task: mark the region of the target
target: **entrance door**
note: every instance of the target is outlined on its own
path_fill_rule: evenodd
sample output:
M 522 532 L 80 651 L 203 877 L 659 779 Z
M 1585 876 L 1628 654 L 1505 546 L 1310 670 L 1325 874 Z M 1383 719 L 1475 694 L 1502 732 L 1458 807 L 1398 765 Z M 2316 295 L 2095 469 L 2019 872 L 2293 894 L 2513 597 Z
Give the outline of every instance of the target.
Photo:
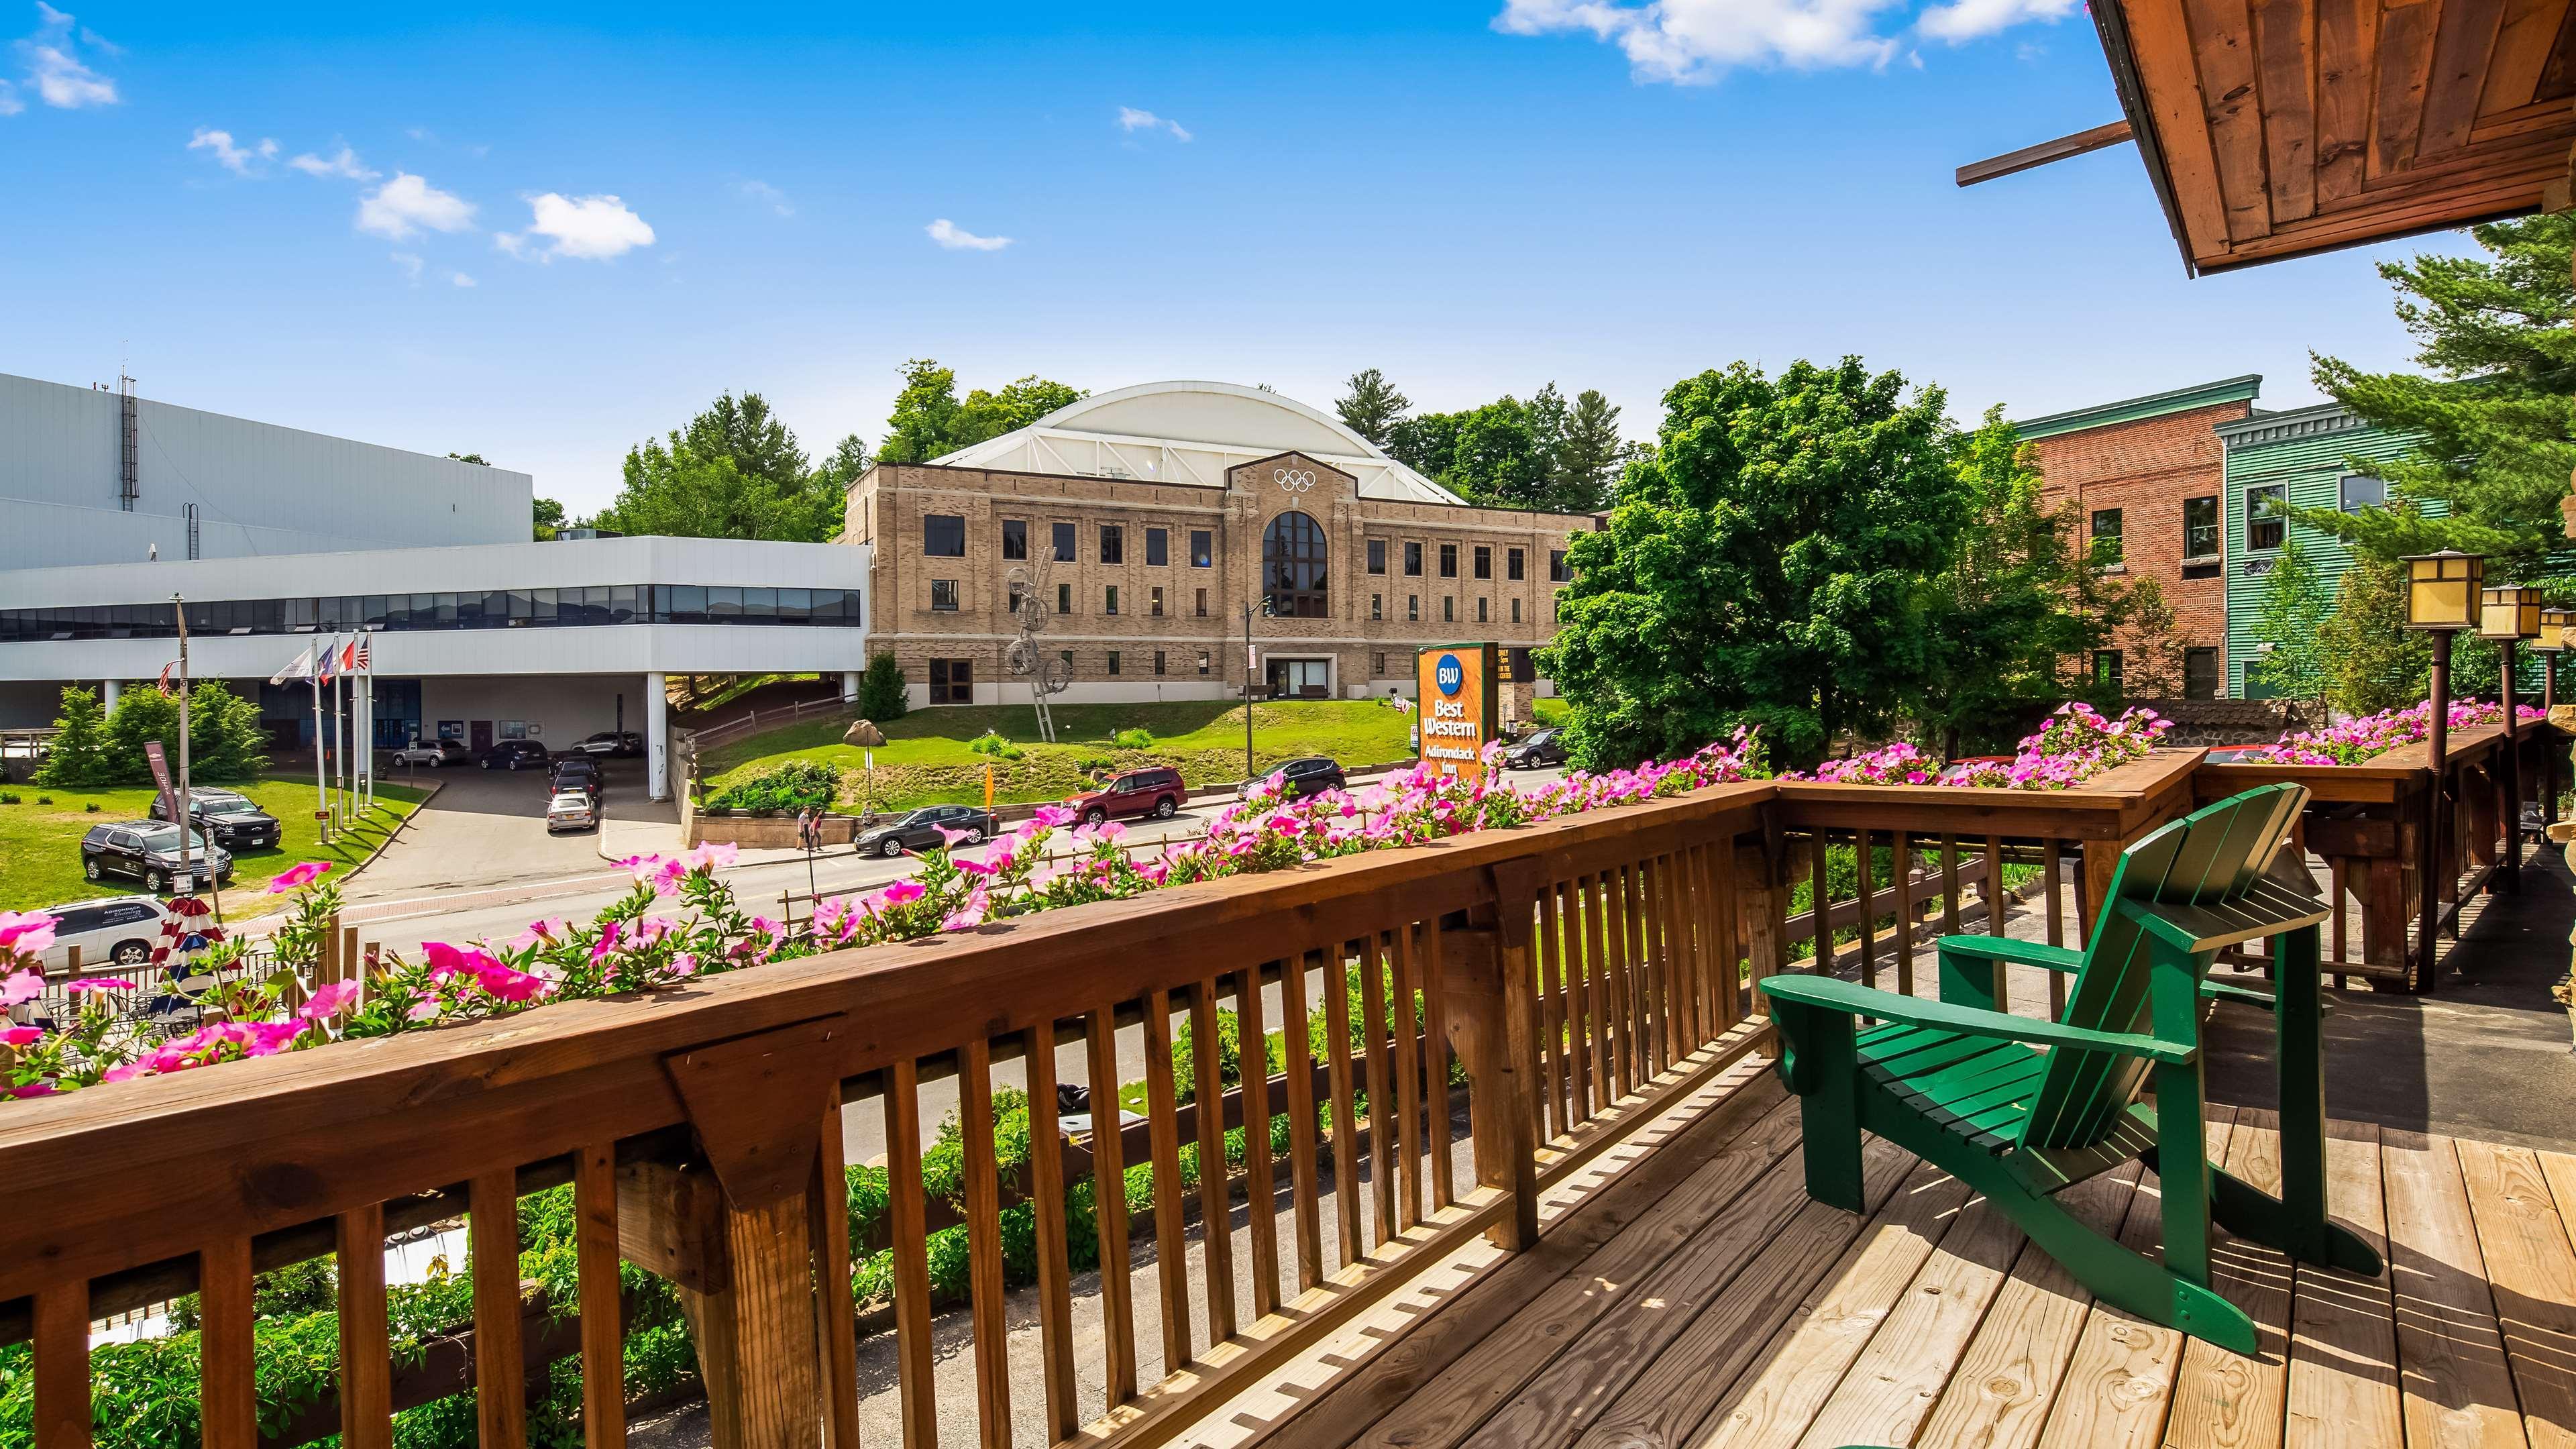
M 494 729 L 493 722 L 489 720 L 473 720 L 470 725 L 470 749 L 478 755 L 486 753 L 494 746 Z
M 1317 659 L 1286 659 L 1274 657 L 1266 660 L 1268 688 L 1271 698 L 1329 698 L 1330 660 Z

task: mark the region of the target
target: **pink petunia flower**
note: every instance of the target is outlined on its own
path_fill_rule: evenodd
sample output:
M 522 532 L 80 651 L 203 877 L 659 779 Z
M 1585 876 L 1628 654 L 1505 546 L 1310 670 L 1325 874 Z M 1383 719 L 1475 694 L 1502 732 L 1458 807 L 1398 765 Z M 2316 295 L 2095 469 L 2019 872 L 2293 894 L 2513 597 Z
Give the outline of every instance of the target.
M 342 981 L 323 986 L 314 992 L 297 1015 L 308 1021 L 319 1021 L 336 1015 L 355 1001 L 361 991 L 359 983 L 352 981 Z
M 275 895 L 300 888 L 313 882 L 333 869 L 332 862 L 308 861 L 291 867 L 273 879 L 265 890 L 265 894 Z
M 43 992 L 43 979 L 40 973 L 31 970 L 17 973 L 0 980 L 0 1009 L 38 998 Z
M 18 1048 L 31 1045 L 42 1039 L 46 1033 L 43 1029 L 33 1026 L 9 1025 L 0 1027 L 0 1047 Z
M 66 983 L 65 990 L 73 996 L 95 991 L 116 990 L 136 990 L 139 984 L 130 979 L 118 977 L 93 977 L 76 979 Z
M 879 897 L 885 905 L 890 907 L 906 905 L 922 898 L 926 892 L 924 886 L 913 880 L 898 880 L 885 887 Z
M 26 912 L 0 911 L 0 950 L 14 950 L 29 954 L 41 952 L 53 944 L 58 923 L 56 917 L 47 912 Z

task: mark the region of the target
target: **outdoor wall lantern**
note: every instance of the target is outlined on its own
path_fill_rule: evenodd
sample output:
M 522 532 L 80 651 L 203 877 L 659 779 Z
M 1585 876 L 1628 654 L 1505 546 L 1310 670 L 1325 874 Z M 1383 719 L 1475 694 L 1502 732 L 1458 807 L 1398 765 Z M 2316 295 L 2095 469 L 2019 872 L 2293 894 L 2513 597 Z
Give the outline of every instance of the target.
M 2408 627 L 2445 634 L 2471 628 L 2478 624 L 2478 607 L 2483 579 L 2484 557 L 2446 550 L 2432 554 L 2403 558 L 2408 570 Z
M 2479 636 L 2499 644 L 2499 695 L 2505 744 L 2496 762 L 2503 794 L 2507 848 L 2503 867 L 2508 888 L 2518 894 L 2521 839 L 2521 752 L 2517 716 L 2515 645 L 2520 639 L 2535 638 L 2541 633 L 2542 591 L 2532 586 L 2500 586 L 2482 590 Z
M 2482 638 L 2499 641 L 2537 638 L 2541 634 L 2543 610 L 2540 589 L 2528 586 L 2485 587 L 2481 593 L 2479 632 Z

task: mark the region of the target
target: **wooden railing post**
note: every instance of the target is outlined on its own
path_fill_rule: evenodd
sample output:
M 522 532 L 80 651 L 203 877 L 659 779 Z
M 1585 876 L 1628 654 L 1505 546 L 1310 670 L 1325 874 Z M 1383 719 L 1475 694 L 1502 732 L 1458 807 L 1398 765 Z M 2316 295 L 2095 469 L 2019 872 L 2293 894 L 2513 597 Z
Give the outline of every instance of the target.
M 1454 918 L 1443 925 L 1439 947 L 1450 1040 L 1471 1080 L 1471 1135 L 1478 1184 L 1503 1190 L 1511 1199 L 1511 1214 L 1487 1233 L 1490 1240 L 1508 1252 L 1532 1246 L 1537 1241 L 1536 1082 L 1536 978 L 1531 946 L 1540 873 L 1531 861 L 1508 861 L 1491 867 L 1498 903 L 1492 924 Z

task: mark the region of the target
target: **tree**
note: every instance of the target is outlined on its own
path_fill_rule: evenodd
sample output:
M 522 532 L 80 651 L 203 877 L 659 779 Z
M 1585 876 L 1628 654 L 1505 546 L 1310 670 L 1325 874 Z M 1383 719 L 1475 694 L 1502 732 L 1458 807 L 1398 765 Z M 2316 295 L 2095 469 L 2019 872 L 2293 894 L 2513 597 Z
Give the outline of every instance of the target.
M 1344 424 L 1374 444 L 1385 446 L 1393 427 L 1409 409 L 1411 401 L 1385 379 L 1380 370 L 1372 367 L 1353 374 L 1348 380 L 1348 392 L 1335 403 L 1335 412 Z
M 1620 470 L 1635 451 L 1619 434 L 1617 420 L 1620 411 L 1597 390 L 1586 389 L 1576 395 L 1557 453 L 1555 471 L 1561 501 L 1576 505 L 1572 511 L 1596 511 L 1607 506 Z
M 565 509 L 559 501 L 542 497 L 532 499 L 533 541 L 547 541 L 555 539 L 567 523 Z
M 1081 399 L 1085 394 L 1072 386 L 1028 375 L 1008 384 L 997 392 L 973 390 L 955 410 L 940 452 L 954 451 L 1027 426 Z
M 486 467 L 490 466 L 487 459 L 479 453 L 459 453 L 451 451 L 447 457 L 453 460 Z
M 1597 391 L 1582 392 L 1570 406 L 1552 381 L 1525 402 L 1508 394 L 1492 403 L 1452 413 L 1427 413 L 1398 419 L 1389 425 L 1383 444 L 1389 455 L 1478 505 L 1562 512 L 1594 512 L 1606 507 L 1616 471 L 1635 455 L 1616 433 L 1617 412 Z
M 2378 271 L 2398 289 L 2397 316 L 2420 343 L 2415 359 L 2424 372 L 2373 374 L 2334 358 L 2314 358 L 2316 384 L 2357 415 L 2379 428 L 2420 434 L 2411 452 L 2396 461 L 2350 465 L 2388 479 L 2393 500 L 2447 505 L 2447 517 L 2426 518 L 2420 510 L 2368 509 L 2349 515 L 2330 509 L 2294 509 L 2290 515 L 2384 559 L 2448 547 L 2491 556 L 2490 576 L 2526 578 L 2566 539 L 2560 508 L 2576 458 L 2576 326 L 2576 216 L 2561 212 L 2472 227 L 2485 258 L 2421 254 L 2409 261 L 2381 263 Z
M 618 496 L 592 520 L 596 525 L 629 535 L 660 535 L 816 542 L 828 540 L 843 528 L 845 491 L 810 466 L 793 436 L 758 394 L 725 395 L 683 429 L 631 449 L 624 463 L 624 484 Z
M 1949 559 L 1933 583 L 1926 628 L 1932 668 L 1915 713 L 1948 756 L 2000 747 L 2026 733 L 2031 714 L 2064 698 L 2063 664 L 2102 646 L 2125 616 L 2122 597 L 2077 556 L 2072 510 L 2047 508 L 2036 453 L 1995 407 L 1975 430 L 1957 438 L 1950 461 L 1962 515 Z
M 2409 706 L 2428 697 L 2432 642 L 2425 632 L 2407 629 L 2406 572 L 2404 564 L 2365 553 L 2357 555 L 2341 582 L 2335 611 L 2319 631 L 2327 668 L 2326 695 L 2331 705 L 2359 716 Z
M 945 443 L 957 406 L 954 371 L 930 359 L 908 360 L 904 370 L 905 385 L 897 395 L 878 457 L 882 463 L 921 463 L 946 451 Z
M 2329 678 L 2329 657 L 2321 636 L 2333 609 L 2314 567 L 2295 538 L 2287 538 L 2270 572 L 2264 576 L 2257 599 L 2253 635 L 2262 648 L 2247 667 L 2248 680 L 2262 683 L 2275 697 L 2298 701 L 2324 700 Z
M 61 711 L 54 723 L 57 733 L 35 775 L 35 783 L 58 787 L 74 787 L 100 784 L 110 779 L 106 733 L 106 717 L 97 695 L 86 687 L 66 685 L 61 692 Z
M 894 654 L 889 651 L 879 651 L 871 659 L 861 679 L 859 705 L 862 715 L 879 724 L 902 718 L 909 708 L 905 678 Z
M 1427 478 L 1437 479 L 1450 471 L 1456 450 L 1461 414 L 1425 413 L 1399 419 L 1391 425 L 1384 447 L 1390 455 Z
M 1437 480 L 1471 502 L 1490 506 L 1537 509 L 1546 506 L 1549 456 L 1534 427 L 1529 409 L 1508 396 L 1459 415 L 1449 466 Z
M 1928 633 L 1934 580 L 1954 556 L 1965 507 L 1941 390 L 1925 386 L 1909 402 L 1899 373 L 1871 374 L 1857 357 L 1824 368 L 1799 360 L 1775 379 L 1744 363 L 1687 379 L 1668 390 L 1657 452 L 1634 470 L 1605 530 L 1575 535 L 1568 552 L 1575 580 L 1561 592 L 1560 631 L 1543 664 L 1571 700 L 1571 734 L 1582 763 L 1597 768 L 1689 750 L 1747 724 L 1762 727 L 1776 760 L 1802 765 L 1819 759 L 1842 731 L 1879 731 L 1924 694 L 1938 665 Z
M 2177 620 L 2156 578 L 2141 577 L 2127 590 L 2126 627 L 2114 636 L 2123 656 L 2124 689 L 2127 696 L 2139 698 L 2176 698 L 2186 691 L 2188 654 L 2196 642 L 2179 631 Z

